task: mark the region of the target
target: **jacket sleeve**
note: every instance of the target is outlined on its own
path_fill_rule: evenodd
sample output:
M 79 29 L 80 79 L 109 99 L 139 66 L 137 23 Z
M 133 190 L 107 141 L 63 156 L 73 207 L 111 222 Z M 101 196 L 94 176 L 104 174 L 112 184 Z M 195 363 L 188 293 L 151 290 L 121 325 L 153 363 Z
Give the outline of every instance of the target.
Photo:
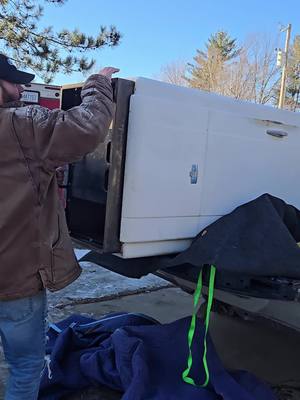
M 38 106 L 29 106 L 16 109 L 13 116 L 13 123 L 14 129 L 25 152 L 30 158 L 34 157 L 37 161 L 45 167 L 50 169 L 54 169 L 67 163 L 74 162 L 80 159 L 85 155 L 93 151 L 99 143 L 103 141 L 111 123 L 113 111 L 113 95 L 110 81 L 106 77 L 99 75 L 92 75 L 86 82 L 81 91 L 82 101 L 81 105 L 72 108 L 66 111 L 58 110 L 51 110 Z

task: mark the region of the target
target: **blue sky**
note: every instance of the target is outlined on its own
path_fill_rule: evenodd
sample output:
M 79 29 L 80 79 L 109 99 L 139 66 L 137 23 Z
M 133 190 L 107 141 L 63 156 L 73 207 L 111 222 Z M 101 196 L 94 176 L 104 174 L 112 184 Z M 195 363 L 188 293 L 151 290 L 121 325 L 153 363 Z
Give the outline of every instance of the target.
M 179 59 L 185 61 L 192 61 L 197 48 L 202 48 L 210 34 L 221 29 L 228 31 L 232 36 L 242 40 L 252 33 L 265 33 L 271 35 L 275 38 L 279 35 L 279 24 L 293 23 L 293 35 L 300 34 L 300 11 L 299 0 L 250 0 L 246 1 L 228 0 L 201 1 L 191 0 L 154 0 L 150 1 L 126 0 L 103 1 L 99 0 L 69 0 L 63 7 L 46 6 L 43 24 L 51 25 L 58 30 L 65 27 L 71 29 L 77 27 L 89 34 L 96 34 L 100 25 L 116 25 L 123 35 L 120 45 L 115 48 L 106 49 L 92 54 L 99 66 L 112 65 L 121 68 L 119 76 L 124 77 L 144 76 L 153 77 L 159 73 L 162 66 Z M 82 74 L 74 74 L 70 77 L 59 74 L 54 82 L 60 84 L 82 80 Z M 282 45 L 285 35 L 281 34 Z

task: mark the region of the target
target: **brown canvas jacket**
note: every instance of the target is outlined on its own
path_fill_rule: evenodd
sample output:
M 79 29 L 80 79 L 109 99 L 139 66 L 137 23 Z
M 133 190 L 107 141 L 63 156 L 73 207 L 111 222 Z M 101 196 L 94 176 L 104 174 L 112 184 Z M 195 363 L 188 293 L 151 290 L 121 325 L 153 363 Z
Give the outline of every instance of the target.
M 57 167 L 79 160 L 86 154 L 93 151 L 104 138 L 108 130 L 112 117 L 113 108 L 111 83 L 105 76 L 93 75 L 85 83 L 82 90 L 82 104 L 67 111 L 46 109 L 38 106 L 16 107 L 0 107 L 0 301 L 30 296 L 35 294 L 44 287 L 54 291 L 62 288 L 74 281 L 80 274 L 81 270 L 75 258 L 65 219 L 64 211 L 59 200 L 55 170 Z

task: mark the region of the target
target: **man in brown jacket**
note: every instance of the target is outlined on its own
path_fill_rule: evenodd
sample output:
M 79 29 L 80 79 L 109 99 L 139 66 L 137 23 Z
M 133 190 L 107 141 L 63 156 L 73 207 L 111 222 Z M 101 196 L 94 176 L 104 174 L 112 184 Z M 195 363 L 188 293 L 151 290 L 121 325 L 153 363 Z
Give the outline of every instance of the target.
M 88 153 L 93 151 L 104 138 L 111 122 L 113 109 L 111 75 L 119 70 L 108 67 L 87 79 L 82 90 L 82 104 L 67 111 L 50 110 L 37 106 L 17 107 L 11 103 L 19 100 L 23 89 L 21 84 L 29 83 L 35 76 L 18 70 L 5 55 L 0 55 L 0 298 L 0 332 L 5 356 L 10 368 L 10 375 L 6 391 L 5 400 L 32 400 L 37 398 L 41 372 L 44 366 L 46 331 L 46 314 L 47 310 L 45 288 L 53 291 L 61 289 L 75 280 L 80 274 L 81 270 L 76 260 L 68 233 L 63 209 L 59 200 L 55 170 L 61 166 L 78 160 Z

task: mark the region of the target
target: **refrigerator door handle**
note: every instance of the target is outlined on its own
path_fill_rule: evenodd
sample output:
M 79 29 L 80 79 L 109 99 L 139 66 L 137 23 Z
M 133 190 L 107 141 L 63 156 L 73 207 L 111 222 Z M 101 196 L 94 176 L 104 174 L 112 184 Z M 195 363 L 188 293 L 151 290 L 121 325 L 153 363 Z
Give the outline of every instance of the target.
M 288 136 L 288 133 L 286 131 L 276 130 L 267 130 L 266 133 L 271 136 L 278 138 L 283 138 Z

